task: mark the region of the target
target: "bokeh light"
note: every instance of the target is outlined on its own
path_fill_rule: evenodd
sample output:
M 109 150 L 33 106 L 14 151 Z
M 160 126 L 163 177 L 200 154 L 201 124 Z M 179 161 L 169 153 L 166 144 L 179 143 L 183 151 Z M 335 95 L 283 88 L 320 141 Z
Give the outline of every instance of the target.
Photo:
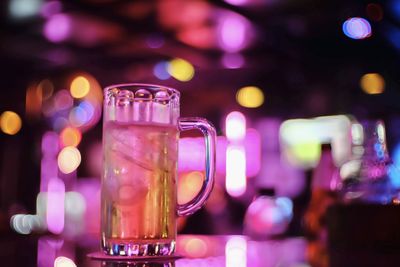
M 65 127 L 60 134 L 60 140 L 63 147 L 70 146 L 76 147 L 78 146 L 80 142 L 82 137 L 81 133 L 78 129 L 71 127 Z
M 42 139 L 41 149 L 44 156 L 53 157 L 54 157 L 57 155 L 59 148 L 59 138 L 58 134 L 54 132 L 48 131 L 43 134 Z
M 64 228 L 65 202 L 65 185 L 64 181 L 58 178 L 51 178 L 48 183 L 47 192 L 47 207 L 46 218 L 47 226 L 49 231 L 55 234 L 59 234 L 63 232 Z
M 55 111 L 59 111 L 71 108 L 73 105 L 73 100 L 70 94 L 67 90 L 63 89 L 63 90 L 58 91 L 54 98 L 54 105 Z
M 68 174 L 76 170 L 79 166 L 81 162 L 81 155 L 78 149 L 74 147 L 69 146 L 64 148 L 60 151 L 60 152 L 58 156 L 58 166 L 61 172 Z
M 243 67 L 245 60 L 243 56 L 241 54 L 237 53 L 226 53 L 222 56 L 221 61 L 222 65 L 227 68 L 230 69 L 235 69 Z
M 56 43 L 61 42 L 69 38 L 71 34 L 71 23 L 72 23 L 71 19 L 68 15 L 64 14 L 57 14 L 53 16 L 45 23 L 43 31 L 44 36 L 50 41 Z
M 250 24 L 247 19 L 240 15 L 232 12 L 228 12 L 227 14 L 221 15 L 219 25 L 218 31 L 219 43 L 220 46 L 224 51 L 233 53 L 238 52 L 246 47 L 246 46 L 249 41 L 249 36 Z
M 234 5 L 240 6 L 245 4 L 249 1 L 247 0 L 224 0 L 225 2 L 229 4 Z
M 95 114 L 95 108 L 91 102 L 89 101 L 83 101 L 77 106 L 84 110 L 86 114 L 86 121 L 92 120 Z
M 24 214 L 16 214 L 11 217 L 10 222 L 11 228 L 15 231 L 20 234 L 24 234 L 26 235 L 31 233 L 32 231 L 41 229 L 42 225 L 40 218 L 36 215 Z
M 19 115 L 16 113 L 12 111 L 6 111 L 1 114 L 0 121 L 0 127 L 2 131 L 6 134 L 10 135 L 14 135 L 18 133 L 20 130 L 22 125 L 22 121 Z
M 69 118 L 70 123 L 74 126 L 77 127 L 83 126 L 88 120 L 88 115 L 86 111 L 86 110 L 79 106 L 77 107 L 75 107 L 70 111 Z
M 78 76 L 71 82 L 70 91 L 71 95 L 75 98 L 82 98 L 86 96 L 89 93 L 90 89 L 90 84 L 88 80 L 88 79 L 83 76 Z
M 52 1 L 48 1 L 42 5 L 40 12 L 41 16 L 45 18 L 49 18 L 54 15 L 61 12 L 62 8 L 62 6 L 61 2 L 60 2 L 56 0 Z
M 240 141 L 244 139 L 246 134 L 246 120 L 245 116 L 241 113 L 237 111 L 232 111 L 234 112 L 229 113 L 226 118 L 225 121 L 225 129 L 226 135 L 229 141 L 233 142 L 238 141 Z
M 390 12 L 392 13 L 397 20 L 400 18 L 400 0 L 392 0 L 388 1 L 388 4 Z
M 153 69 L 153 73 L 158 79 L 162 80 L 166 80 L 171 77 L 171 76 L 168 71 L 168 69 L 169 63 L 166 61 L 161 61 L 156 64 Z
M 69 125 L 69 120 L 64 117 L 57 117 L 53 120 L 52 125 L 54 130 L 58 132 L 62 131 L 63 129 Z
M 364 39 L 371 36 L 372 32 L 370 23 L 365 19 L 358 17 L 353 17 L 355 18 L 350 18 L 343 23 L 342 29 L 345 35 L 353 39 Z
M 225 266 L 234 267 L 246 267 L 247 265 L 247 242 L 245 238 L 240 236 L 232 236 L 227 242 L 225 246 L 225 256 L 226 262 Z
M 34 16 L 39 13 L 42 4 L 42 0 L 10 0 L 9 3 L 9 8 L 10 16 L 17 19 L 21 19 Z
M 188 202 L 194 198 L 200 190 L 202 186 L 204 177 L 203 173 L 198 171 L 194 171 L 180 177 L 179 181 L 178 190 L 178 203 L 180 204 L 184 204 Z
M 275 235 L 282 234 L 287 228 L 290 222 L 293 215 L 293 204 L 290 198 L 282 197 L 273 198 L 266 196 L 260 196 L 255 200 L 251 203 L 247 210 L 245 218 L 245 232 L 252 236 L 266 237 L 270 237 Z
M 52 82 L 48 79 L 44 79 L 38 84 L 36 94 L 42 98 L 42 100 L 46 100 L 50 98 L 53 94 L 54 90 L 54 86 Z
M 76 267 L 76 265 L 73 260 L 70 259 L 66 257 L 60 256 L 56 258 L 54 262 L 54 267 Z
M 385 88 L 385 81 L 383 77 L 380 74 L 376 73 L 370 73 L 363 75 L 360 80 L 360 86 L 363 91 L 368 94 L 382 94 Z
M 321 149 L 320 148 L 321 144 L 318 142 L 309 142 L 307 143 L 299 143 L 294 145 L 288 149 L 289 157 L 290 162 L 294 165 L 297 166 L 300 164 L 311 165 L 315 165 L 319 161 L 321 153 Z
M 261 168 L 261 160 L 262 156 L 261 149 L 261 136 L 259 132 L 255 129 L 251 128 L 246 130 L 246 135 L 245 139 L 244 144 L 246 155 L 247 162 L 246 167 L 246 173 L 247 177 L 252 177 L 257 176 Z
M 168 72 L 171 76 L 180 81 L 185 82 L 189 81 L 193 78 L 195 71 L 193 65 L 189 62 L 183 59 L 179 58 L 175 58 L 169 62 L 168 68 Z
M 208 247 L 207 248 L 207 243 L 204 241 L 202 239 L 193 237 L 188 240 L 187 241 L 184 247 L 185 252 L 189 257 L 196 258 L 203 257 L 206 255 Z
M 257 87 L 253 86 L 247 86 L 238 90 L 237 94 L 236 95 L 236 99 L 239 104 L 244 107 L 251 108 L 256 108 L 261 106 L 264 102 L 264 95 L 261 89 Z
M 226 154 L 226 177 L 225 184 L 226 190 L 228 194 L 234 197 L 238 197 L 244 194 L 246 190 L 247 185 L 246 176 L 246 159 L 244 147 L 240 146 L 234 146 L 230 145 L 227 149 Z
M 206 210 L 212 214 L 219 214 L 224 212 L 227 206 L 227 197 L 226 199 L 224 188 L 217 183 L 216 183 L 210 196 L 206 203 L 205 208 Z
M 25 106 L 25 114 L 27 118 L 38 117 L 40 116 L 42 105 L 42 94 L 38 92 L 37 88 L 34 86 L 29 86 L 26 91 Z
M 394 164 L 390 165 L 388 175 L 390 179 L 392 185 L 397 189 L 399 189 L 400 187 L 400 143 L 399 143 L 394 147 L 393 151 L 393 155 L 392 157 L 393 163 Z
M 65 195 L 65 211 L 67 215 L 80 218 L 84 215 L 86 208 L 86 201 L 84 197 L 83 197 L 81 193 L 72 191 L 73 192 L 67 192 Z

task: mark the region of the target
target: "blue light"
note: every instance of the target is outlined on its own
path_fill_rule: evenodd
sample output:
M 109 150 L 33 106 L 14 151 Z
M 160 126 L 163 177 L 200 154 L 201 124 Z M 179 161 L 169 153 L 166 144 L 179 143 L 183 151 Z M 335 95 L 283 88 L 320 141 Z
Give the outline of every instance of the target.
M 390 167 L 389 165 L 388 174 L 388 175 L 392 184 L 395 188 L 400 188 L 400 143 L 396 145 L 396 146 L 393 150 L 393 155 L 392 157 L 393 163 Z
M 355 39 L 363 39 L 371 36 L 372 32 L 371 31 L 371 26 L 369 22 L 365 19 L 357 17 L 356 17 L 348 19 L 344 22 L 342 27 L 344 34 L 350 38 Z
M 9 10 L 10 14 L 13 18 L 20 19 L 34 16 L 38 14 L 42 5 L 42 0 L 11 0 L 9 3 Z
M 86 112 L 86 118 L 85 122 L 89 121 L 93 118 L 94 112 L 94 108 L 92 104 L 88 101 L 84 101 L 80 103 L 79 106 L 81 108 Z
M 168 67 L 169 63 L 165 61 L 162 61 L 158 63 L 154 66 L 153 72 L 156 77 L 161 80 L 166 80 L 171 77 L 169 73 L 168 72 Z
M 79 127 L 85 124 L 88 120 L 88 116 L 86 110 L 78 106 L 78 107 L 73 108 L 70 113 L 69 119 L 72 125 L 76 127 Z
M 393 0 L 389 2 L 390 8 L 389 8 L 390 10 L 393 14 L 395 16 L 399 19 L 400 19 L 400 0 Z
M 276 200 L 277 205 L 281 207 L 282 210 L 287 218 L 292 218 L 293 212 L 293 203 L 291 199 L 286 197 L 278 197 Z
M 387 23 L 385 27 L 385 34 L 390 43 L 397 49 L 400 50 L 400 30 L 399 28 L 388 23 Z M 400 14 L 400 10 L 399 11 L 399 16 Z M 400 7 L 398 8 L 400 9 Z

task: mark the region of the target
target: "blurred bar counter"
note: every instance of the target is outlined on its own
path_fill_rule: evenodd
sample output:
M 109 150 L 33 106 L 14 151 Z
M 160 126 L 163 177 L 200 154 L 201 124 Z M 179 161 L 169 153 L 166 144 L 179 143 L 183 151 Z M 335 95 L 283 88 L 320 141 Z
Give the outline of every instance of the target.
M 100 248 L 98 237 L 80 237 L 76 239 L 69 239 L 58 236 L 38 236 L 30 235 L 22 236 L 0 237 L 0 266 L 21 266 L 28 267 L 32 266 L 43 267 L 99 267 L 103 266 L 124 267 L 170 267 L 174 266 L 181 267 L 196 267 L 200 266 L 215 267 L 241 267 L 252 266 L 256 267 L 295 266 L 309 266 L 305 262 L 306 241 L 302 238 L 290 238 L 279 240 L 259 241 L 249 240 L 246 236 L 238 235 L 179 235 L 177 241 L 177 257 L 152 260 L 133 261 L 101 260 L 93 260 L 86 255 L 94 252 L 98 252 Z
M 327 213 L 328 235 L 328 243 L 330 263 L 330 267 L 363 266 L 400 266 L 400 205 L 394 205 L 351 204 L 335 204 L 329 208 Z

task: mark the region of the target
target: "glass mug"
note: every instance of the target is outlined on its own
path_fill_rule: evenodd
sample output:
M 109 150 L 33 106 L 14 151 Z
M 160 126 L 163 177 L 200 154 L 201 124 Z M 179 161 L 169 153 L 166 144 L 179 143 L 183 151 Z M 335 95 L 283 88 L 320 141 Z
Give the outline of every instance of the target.
M 176 215 L 181 216 L 188 215 L 201 208 L 211 192 L 214 184 L 215 164 L 216 133 L 214 127 L 206 120 L 202 118 L 179 118 L 179 103 L 180 94 L 177 90 L 159 85 L 139 84 L 123 84 L 106 87 L 104 91 L 103 136 L 103 167 L 101 191 L 101 242 L 102 250 L 108 255 L 131 256 L 149 256 L 172 255 L 175 250 L 176 226 Z M 177 204 L 177 168 L 179 131 L 198 129 L 204 134 L 206 148 L 205 167 L 205 178 L 201 189 L 197 196 L 186 204 L 181 205 Z

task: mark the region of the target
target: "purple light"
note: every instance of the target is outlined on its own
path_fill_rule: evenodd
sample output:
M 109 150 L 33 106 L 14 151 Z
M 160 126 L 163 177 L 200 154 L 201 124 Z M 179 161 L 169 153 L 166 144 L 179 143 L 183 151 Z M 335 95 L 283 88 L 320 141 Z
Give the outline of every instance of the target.
M 225 2 L 229 4 L 234 5 L 240 6 L 245 4 L 249 1 L 247 0 L 225 0 Z
M 369 22 L 365 19 L 357 17 L 355 17 L 347 20 L 343 23 L 343 27 L 342 27 L 344 34 L 350 38 L 355 39 L 364 39 L 371 36 L 372 32 L 371 31 L 371 26 Z
M 161 48 L 164 44 L 165 43 L 164 38 L 160 35 L 156 34 L 152 34 L 154 35 L 150 35 L 146 40 L 146 43 L 149 47 L 154 49 Z
M 50 1 L 43 4 L 40 11 L 42 17 L 45 18 L 49 18 L 54 15 L 60 13 L 62 9 L 62 4 L 58 1 Z
M 57 133 L 49 131 L 44 134 L 42 138 L 42 143 L 41 147 L 43 155 L 56 157 L 57 153 L 58 155 L 59 145 L 59 137 Z
M 245 60 L 243 56 L 241 54 L 237 53 L 225 53 L 221 59 L 223 66 L 229 69 L 235 69 L 243 67 Z
M 51 178 L 53 177 L 57 177 L 58 171 L 57 161 L 55 157 L 52 157 L 44 156 L 41 161 L 41 172 L 40 187 L 40 191 L 43 192 L 47 191 L 48 187 L 48 183 Z
M 94 110 L 95 112 L 93 105 L 88 101 L 84 101 L 80 103 L 79 106 L 81 108 L 86 112 L 86 122 L 92 120 L 94 115 Z
M 58 132 L 59 132 L 63 129 L 68 126 L 69 123 L 67 119 L 63 117 L 57 117 L 53 122 L 53 129 Z
M 88 120 L 88 115 L 85 109 L 81 108 L 79 106 L 72 109 L 69 116 L 69 119 L 72 125 L 76 127 L 79 127 L 85 124 Z
M 261 139 L 260 135 L 256 129 L 248 129 L 246 132 L 246 136 L 244 144 L 245 148 L 246 156 L 246 175 L 247 177 L 251 177 L 255 176 L 259 173 L 261 166 Z
M 161 80 L 166 80 L 171 77 L 168 71 L 168 67 L 169 63 L 165 61 L 162 61 L 158 63 L 154 66 L 153 72 L 156 77 Z
M 55 234 L 59 234 L 63 231 L 64 227 L 64 216 L 65 212 L 64 211 L 65 189 L 65 184 L 61 179 L 57 178 L 52 178 L 48 184 L 47 205 L 47 209 L 46 220 L 49 231 Z
M 289 198 L 273 198 L 265 196 L 260 196 L 252 202 L 248 208 L 245 218 L 245 226 L 247 234 L 252 236 L 265 237 L 269 237 L 274 235 L 283 233 L 286 229 L 292 217 L 292 210 L 293 204 Z
M 59 240 L 51 239 L 47 237 L 41 237 L 38 241 L 37 266 L 46 267 L 53 267 L 54 265 L 54 260 L 56 257 L 56 251 L 57 251 L 61 248 L 63 244 L 63 240 Z
M 100 214 L 100 178 L 87 178 L 85 179 L 78 179 L 75 186 L 77 191 L 82 195 L 85 200 L 86 206 L 84 217 L 84 221 L 85 233 L 98 234 L 100 230 L 99 228 Z
M 65 90 L 61 90 L 56 94 L 55 99 L 55 108 L 58 112 L 59 111 L 71 108 L 73 105 L 73 100 L 70 94 L 67 90 L 63 89 Z
M 61 42 L 65 40 L 70 36 L 71 32 L 71 20 L 69 16 L 64 14 L 57 14 L 55 15 L 50 17 L 49 19 L 44 26 L 43 32 L 45 37 L 50 41 L 56 43 Z
M 42 150 L 41 169 L 40 182 L 40 191 L 43 192 L 47 190 L 48 182 L 52 177 L 56 177 L 58 173 L 58 170 L 56 157 L 58 153 L 59 149 L 59 137 L 57 133 L 53 132 L 46 132 L 42 138 L 42 142 L 41 146 Z
M 219 41 L 220 47 L 224 50 L 228 52 L 233 52 L 231 53 L 237 52 L 243 49 L 246 45 L 248 32 L 249 28 L 249 24 L 245 18 L 235 13 L 230 13 L 221 19 L 219 29 Z
M 204 171 L 204 163 L 205 151 L 203 138 L 181 138 L 179 141 L 179 155 L 178 164 L 179 172 L 198 171 Z M 254 129 L 247 130 L 246 137 L 243 143 L 245 149 L 246 163 L 246 176 L 250 177 L 255 176 L 259 173 L 261 166 L 261 141 L 259 133 Z M 228 143 L 226 137 L 221 136 L 217 138 L 217 147 L 216 172 L 219 174 L 226 175 L 226 154 Z
M 179 143 L 178 166 L 179 172 L 198 171 L 204 171 L 205 167 L 204 162 L 205 153 L 204 140 L 203 138 L 180 138 Z M 216 172 L 221 174 L 225 174 L 225 168 L 226 164 L 225 161 L 226 153 L 227 141 L 225 137 L 217 137 L 217 143 Z

